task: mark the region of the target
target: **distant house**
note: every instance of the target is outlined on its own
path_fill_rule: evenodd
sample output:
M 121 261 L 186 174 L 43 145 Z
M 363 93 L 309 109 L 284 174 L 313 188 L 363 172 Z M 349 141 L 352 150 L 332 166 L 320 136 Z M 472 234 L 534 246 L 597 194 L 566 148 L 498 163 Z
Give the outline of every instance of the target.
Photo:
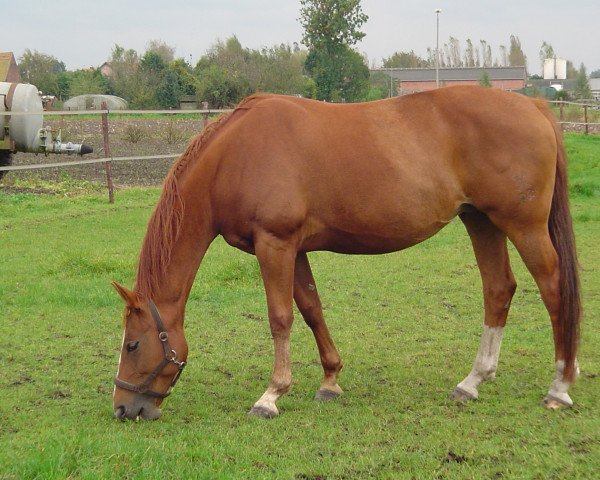
M 466 68 L 439 68 L 439 86 L 468 85 L 478 85 L 486 73 L 492 86 L 504 90 L 512 91 L 522 89 L 525 85 L 527 76 L 525 67 L 491 67 L 487 68 L 477 67 L 470 67 Z M 409 69 L 397 68 L 382 68 L 373 71 L 383 72 L 392 77 L 396 86 L 397 93 L 401 95 L 436 89 L 436 68 L 413 68 Z
M 101 74 L 105 77 L 113 77 L 114 73 L 112 68 L 110 64 L 108 62 L 104 62 L 99 68 Z
M 0 52 L 0 81 L 5 82 L 14 82 L 18 83 L 21 82 L 21 78 L 19 70 L 13 54 L 12 52 Z

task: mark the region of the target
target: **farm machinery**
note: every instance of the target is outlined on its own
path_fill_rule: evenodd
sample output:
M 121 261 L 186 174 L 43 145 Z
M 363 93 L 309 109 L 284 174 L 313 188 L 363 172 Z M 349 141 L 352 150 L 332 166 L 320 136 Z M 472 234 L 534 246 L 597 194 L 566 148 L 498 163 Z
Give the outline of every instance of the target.
M 12 162 L 12 154 L 16 152 L 23 152 L 52 154 L 82 155 L 93 152 L 92 148 L 84 144 L 77 144 L 69 142 L 62 142 L 60 131 L 54 136 L 50 127 L 43 127 L 43 106 L 38 90 L 34 85 L 18 83 L 0 82 L 0 167 L 9 166 Z M 0 180 L 6 171 L 0 170 Z

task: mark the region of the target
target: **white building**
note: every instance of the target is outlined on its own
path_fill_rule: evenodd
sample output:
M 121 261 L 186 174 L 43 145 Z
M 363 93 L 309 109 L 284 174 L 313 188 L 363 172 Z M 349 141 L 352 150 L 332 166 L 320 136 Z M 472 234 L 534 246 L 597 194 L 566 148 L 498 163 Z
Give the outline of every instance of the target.
M 588 80 L 590 81 L 589 82 L 592 93 L 592 98 L 595 100 L 600 101 L 600 78 L 592 78 Z

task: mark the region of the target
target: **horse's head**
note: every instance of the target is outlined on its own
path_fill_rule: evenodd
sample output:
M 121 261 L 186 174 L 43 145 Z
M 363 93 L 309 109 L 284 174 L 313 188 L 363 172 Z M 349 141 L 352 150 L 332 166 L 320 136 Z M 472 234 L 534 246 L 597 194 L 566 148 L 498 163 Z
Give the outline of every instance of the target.
M 158 309 L 152 300 L 141 299 L 137 294 L 116 283 L 112 284 L 126 304 L 124 315 L 124 333 L 113 398 L 113 406 L 116 419 L 135 419 L 139 417 L 146 420 L 158 419 L 161 414 L 160 405 L 177 381 L 187 358 L 188 350 L 182 328 L 166 329 Z

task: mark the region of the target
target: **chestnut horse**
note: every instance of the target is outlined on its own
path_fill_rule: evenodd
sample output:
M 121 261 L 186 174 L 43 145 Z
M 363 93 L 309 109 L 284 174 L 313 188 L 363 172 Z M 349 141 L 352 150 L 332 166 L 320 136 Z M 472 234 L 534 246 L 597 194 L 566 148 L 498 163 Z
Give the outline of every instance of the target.
M 257 257 L 266 293 L 269 323 L 274 343 L 274 367 L 268 388 L 249 412 L 266 418 L 278 415 L 276 401 L 291 388 L 290 332 L 293 300 L 314 334 L 325 375 L 315 398 L 326 401 L 343 393 L 336 380 L 342 364 L 323 317 L 321 305 L 307 255 L 308 251 L 323 250 L 348 254 L 381 254 L 408 248 L 434 235 L 458 215 L 468 230 L 482 278 L 485 314 L 481 343 L 471 373 L 453 390 L 452 397 L 461 401 L 477 398 L 479 384 L 495 376 L 503 330 L 516 285 L 509 262 L 507 238 L 513 243 L 536 282 L 551 319 L 554 337 L 556 376 L 544 401 L 549 409 L 573 404 L 567 391 L 577 375 L 576 353 L 581 312 L 576 254 L 567 194 L 566 162 L 562 138 L 552 114 L 545 103 L 516 94 L 478 87 L 453 87 L 370 103 L 339 105 L 285 96 L 255 95 L 242 102 L 233 112 L 221 117 L 190 143 L 165 180 L 161 198 L 150 220 L 140 256 L 134 291 L 113 284 L 126 303 L 124 337 L 114 393 L 114 411 L 117 418 L 159 418 L 161 403 L 181 373 L 188 351 L 183 329 L 185 305 L 202 258 L 216 236 L 221 234 L 227 243 Z

